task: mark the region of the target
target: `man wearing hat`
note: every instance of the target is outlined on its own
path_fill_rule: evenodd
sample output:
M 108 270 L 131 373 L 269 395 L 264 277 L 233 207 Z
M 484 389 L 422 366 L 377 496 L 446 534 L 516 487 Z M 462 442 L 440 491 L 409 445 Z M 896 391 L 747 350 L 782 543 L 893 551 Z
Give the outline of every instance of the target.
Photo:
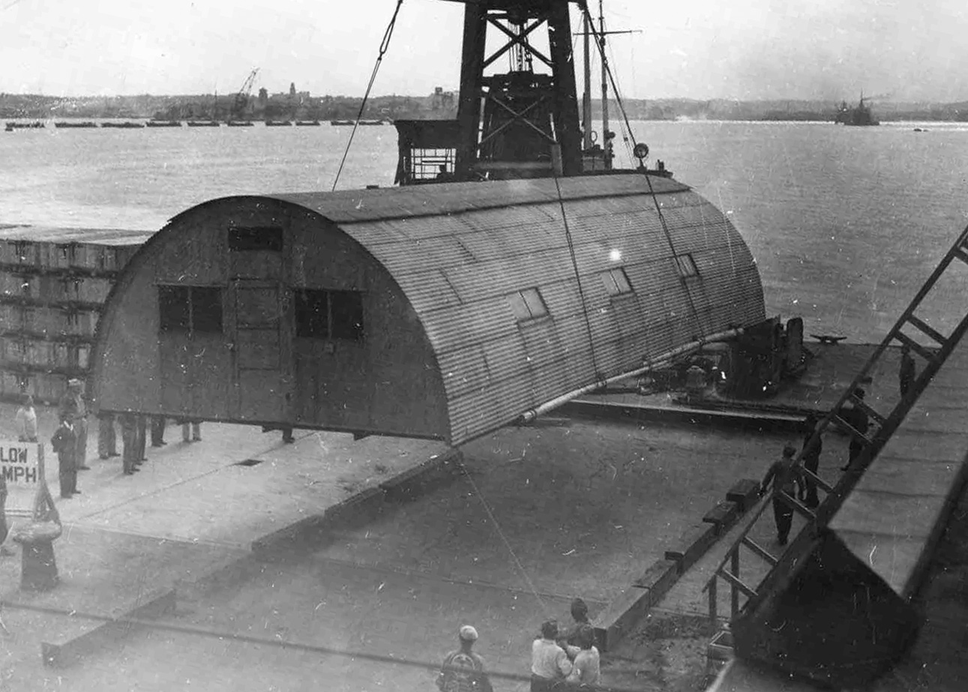
M 796 492 L 803 487 L 803 477 L 801 468 L 795 461 L 796 448 L 788 443 L 784 448 L 782 458 L 771 465 L 761 485 L 760 495 L 765 494 L 772 479 L 775 491 L 781 491 L 792 498 L 796 497 Z M 776 493 L 772 501 L 778 537 L 778 544 L 782 546 L 786 545 L 792 524 L 793 508 L 783 500 Z
M 459 628 L 458 636 L 460 645 L 459 649 L 448 654 L 443 663 L 436 682 L 438 689 L 442 692 L 492 692 L 492 687 L 484 669 L 484 659 L 472 651 L 472 647 L 478 636 L 476 629 L 468 624 Z
M 79 470 L 86 470 L 90 468 L 86 464 L 87 432 L 87 409 L 83 397 L 83 384 L 81 380 L 74 378 L 68 380 L 68 391 L 60 398 L 58 413 L 62 419 L 67 418 L 70 422 L 75 434 L 75 447 L 74 458 L 75 468 Z

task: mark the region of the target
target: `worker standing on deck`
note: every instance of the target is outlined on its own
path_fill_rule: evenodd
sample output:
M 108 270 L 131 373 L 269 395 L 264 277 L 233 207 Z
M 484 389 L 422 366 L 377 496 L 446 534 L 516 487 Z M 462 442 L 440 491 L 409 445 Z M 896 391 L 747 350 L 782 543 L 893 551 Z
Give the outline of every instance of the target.
M 164 436 L 167 420 L 164 415 L 156 415 L 151 417 L 151 422 L 150 426 L 151 430 L 151 447 L 160 447 L 167 444 L 164 440 Z
M 139 470 L 137 466 L 140 462 L 140 456 L 141 452 L 138 443 L 138 425 L 137 416 L 132 413 L 125 413 L 121 416 L 122 444 L 122 459 L 123 473 L 126 475 L 131 475 Z
M 862 409 L 853 406 L 842 408 L 841 416 L 845 421 L 860 433 L 866 435 L 870 426 L 868 414 Z M 865 448 L 865 442 L 851 435 L 851 439 L 849 445 L 849 456 L 847 465 L 841 467 L 841 471 L 846 471 L 861 454 Z M 854 392 L 854 396 L 862 401 L 866 395 L 865 389 L 857 388 Z
M 65 499 L 69 499 L 75 494 L 80 494 L 77 488 L 77 473 L 75 453 L 76 449 L 76 434 L 70 418 L 65 415 L 61 417 L 61 424 L 52 436 L 51 443 L 52 448 L 58 456 L 59 470 L 60 496 Z
M 899 375 L 900 394 L 902 398 L 906 397 L 912 386 L 916 377 L 916 369 L 915 362 L 911 354 L 911 350 L 908 344 L 902 345 Z
M 81 380 L 73 378 L 68 381 L 68 391 L 60 398 L 58 413 L 62 419 L 66 417 L 70 421 L 75 438 L 74 465 L 76 470 L 88 470 L 86 463 L 87 433 L 87 408 L 83 398 L 83 384 Z
M 799 465 L 795 463 L 796 448 L 789 444 L 784 447 L 782 458 L 772 464 L 761 484 L 760 495 L 765 494 L 772 480 L 774 486 L 774 490 L 783 492 L 792 498 L 796 497 L 796 492 L 803 484 L 802 474 Z M 793 508 L 775 492 L 772 500 L 777 533 L 777 541 L 780 546 L 786 545 L 792 524 Z
M 557 644 L 558 628 L 556 620 L 548 620 L 541 625 L 541 637 L 533 641 L 532 652 L 531 683 L 530 688 L 531 692 L 550 692 L 558 687 L 572 671 L 572 665 L 565 651 Z
M 818 420 L 814 414 L 809 414 L 805 421 L 805 430 L 803 442 L 803 452 L 802 457 L 803 467 L 814 475 L 818 474 L 820 455 L 822 451 L 822 438 L 817 428 Z M 817 486 L 812 479 L 805 477 L 798 497 L 808 508 L 815 509 L 819 504 Z M 810 441 L 816 431 L 816 437 L 811 445 Z
M 484 658 L 472 651 L 472 647 L 478 636 L 476 629 L 468 625 L 463 625 L 459 630 L 458 637 L 460 646 L 458 650 L 449 653 L 445 658 L 436 682 L 438 689 L 442 692 L 492 692 L 492 686 L 484 670 Z
M 23 405 L 16 411 L 15 421 L 18 434 L 18 440 L 21 442 L 37 442 L 37 417 L 32 396 L 26 393 L 23 398 Z
M 572 627 L 559 632 L 558 637 L 558 642 L 562 647 L 571 646 L 575 647 L 579 646 L 578 639 L 581 628 L 586 625 L 590 626 L 587 604 L 580 598 L 574 598 L 571 604 L 570 611 L 575 624 Z
M 115 418 L 113 414 L 103 413 L 98 414 L 98 452 L 100 460 L 107 460 L 108 458 L 118 456 L 117 447 L 117 438 L 115 428 Z
M 182 438 L 185 443 L 201 441 L 200 421 L 191 419 L 184 419 L 181 424 L 182 426 Z
M 147 417 L 143 415 L 137 415 L 135 419 L 136 423 L 135 450 L 135 465 L 140 466 L 143 462 L 147 460 L 146 453 L 147 428 L 148 426 Z

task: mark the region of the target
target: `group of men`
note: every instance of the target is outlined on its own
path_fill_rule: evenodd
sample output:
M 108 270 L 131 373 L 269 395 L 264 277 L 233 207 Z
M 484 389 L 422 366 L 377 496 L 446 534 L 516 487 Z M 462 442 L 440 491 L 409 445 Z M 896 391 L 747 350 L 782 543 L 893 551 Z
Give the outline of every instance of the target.
M 817 430 L 818 418 L 811 414 L 806 417 L 803 442 L 802 467 L 795 462 L 796 448 L 791 445 L 785 445 L 781 459 L 771 465 L 760 486 L 760 495 L 766 494 L 771 482 L 775 488 L 791 497 L 795 497 L 809 508 L 814 509 L 819 506 L 819 501 L 816 484 L 805 470 L 814 475 L 818 474 L 820 455 L 822 451 L 822 439 L 820 434 L 814 434 Z M 917 368 L 909 346 L 902 345 L 899 372 L 899 390 L 902 400 L 910 396 L 917 376 Z M 777 533 L 777 543 L 782 546 L 786 545 L 792 524 L 793 507 L 775 494 L 772 501 Z M 840 413 L 840 417 L 861 435 L 866 435 L 870 428 L 870 420 L 866 411 L 860 406 L 845 406 Z M 839 469 L 846 472 L 861 455 L 866 445 L 863 439 L 851 435 L 847 463 Z M 862 403 L 867 395 L 864 389 L 857 388 L 853 394 Z
M 595 643 L 595 631 L 588 619 L 588 609 L 583 600 L 577 597 L 572 603 L 571 612 L 575 624 L 569 629 L 560 631 L 556 620 L 545 621 L 541 626 L 541 635 L 532 643 L 531 692 L 564 692 L 567 688 L 600 684 L 600 655 Z M 492 692 L 492 686 L 486 672 L 484 659 L 471 649 L 479 635 L 474 627 L 465 624 L 458 631 L 459 648 L 447 654 L 441 667 L 436 683 L 440 692 Z
M 59 425 L 51 439 L 51 445 L 58 458 L 61 499 L 68 499 L 80 493 L 77 482 L 78 471 L 91 469 L 87 464 L 88 410 L 83 394 L 83 382 L 78 379 L 70 379 L 67 391 L 58 402 Z M 142 415 L 129 413 L 118 416 L 121 428 L 122 452 L 118 453 L 114 414 L 102 414 L 98 420 L 98 454 L 101 460 L 121 456 L 124 475 L 134 475 L 146 458 L 148 419 Z M 37 442 L 37 420 L 31 396 L 25 395 L 23 406 L 17 411 L 17 423 L 21 441 Z M 165 416 L 152 416 L 151 421 L 151 447 L 164 447 Z M 181 425 L 184 442 L 201 441 L 200 422 L 192 420 L 183 420 Z

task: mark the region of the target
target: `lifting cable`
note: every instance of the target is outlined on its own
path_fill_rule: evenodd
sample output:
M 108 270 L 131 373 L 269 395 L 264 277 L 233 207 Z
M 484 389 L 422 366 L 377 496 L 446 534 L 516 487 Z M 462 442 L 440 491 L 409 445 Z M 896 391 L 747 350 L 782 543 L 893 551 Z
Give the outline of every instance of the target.
M 552 164 L 552 175 L 555 185 L 567 243 L 576 280 L 587 334 L 595 379 L 603 382 L 604 376 L 599 370 L 589 314 L 577 261 L 573 239 L 569 227 L 563 198 L 558 175 Z
M 473 478 L 469 469 L 467 469 L 460 454 L 458 461 L 461 471 L 470 483 L 475 494 L 476 494 L 505 547 L 508 551 L 516 567 L 537 601 L 545 617 L 552 617 L 553 613 L 548 608 L 512 547 L 493 512 Z
M 673 240 L 650 178 L 647 174 L 643 176 L 647 183 L 663 232 L 676 264 L 676 269 L 685 292 L 698 332 L 697 339 L 701 338 L 702 328 L 697 310 L 686 280 L 679 266 L 679 260 Z M 611 67 L 607 65 L 607 59 L 604 53 L 599 36 L 586 5 L 583 9 L 588 19 L 590 28 L 595 38 L 601 58 L 606 65 L 606 71 L 622 116 L 625 126 L 634 147 L 637 143 L 631 128 L 625 107 L 617 86 Z
M 382 41 L 380 45 L 378 56 L 375 63 L 356 119 L 344 152 L 331 191 L 335 191 L 342 170 L 366 106 L 368 98 L 385 54 L 387 50 L 403 0 L 397 0 L 397 4 L 392 17 L 386 30 Z

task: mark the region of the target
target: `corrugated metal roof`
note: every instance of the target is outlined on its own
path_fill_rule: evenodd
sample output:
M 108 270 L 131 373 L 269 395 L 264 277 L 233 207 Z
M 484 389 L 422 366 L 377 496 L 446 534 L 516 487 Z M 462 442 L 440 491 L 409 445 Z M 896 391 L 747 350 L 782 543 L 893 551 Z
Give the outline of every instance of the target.
M 319 213 L 364 246 L 391 274 L 412 303 L 439 358 L 448 398 L 453 445 L 509 422 L 525 410 L 595 380 L 595 371 L 612 376 L 698 336 L 765 319 L 762 289 L 756 265 L 742 237 L 719 210 L 682 183 L 666 178 L 650 178 L 661 210 L 661 219 L 643 174 L 560 179 L 561 200 L 551 179 L 445 184 L 414 188 L 277 195 L 280 199 Z M 519 323 L 510 307 L 509 295 L 537 286 L 550 313 L 536 323 Z M 625 268 L 637 299 L 612 302 L 600 274 L 618 266 Z M 692 253 L 700 276 L 683 280 L 677 271 L 674 255 Z M 562 217 L 564 207 L 585 301 L 583 306 Z

